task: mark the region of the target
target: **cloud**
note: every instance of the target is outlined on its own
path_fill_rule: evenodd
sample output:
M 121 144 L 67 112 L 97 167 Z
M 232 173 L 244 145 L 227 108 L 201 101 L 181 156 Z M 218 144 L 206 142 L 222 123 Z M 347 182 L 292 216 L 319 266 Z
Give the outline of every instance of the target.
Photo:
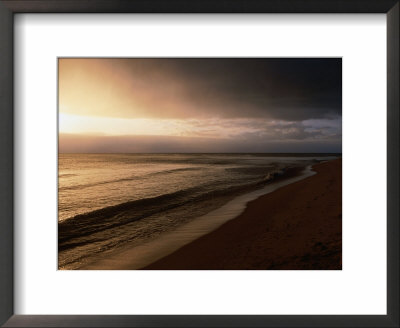
M 342 81 L 341 58 L 286 58 L 282 59 L 264 58 L 185 58 L 160 59 L 59 59 L 60 152 L 341 152 L 342 127 Z
M 264 139 L 271 141 L 304 140 L 337 138 L 336 137 L 341 136 L 341 119 L 335 119 L 331 120 L 327 119 L 322 120 L 290 121 L 280 121 L 265 119 L 250 119 L 221 119 L 199 120 L 190 120 L 185 122 L 187 135 L 199 137 L 229 138 L 234 139 L 243 138 L 257 142 Z
M 197 121 L 185 122 L 189 133 L 178 136 L 133 135 L 111 136 L 105 136 L 66 134 L 60 134 L 59 143 L 60 152 L 102 153 L 115 152 L 154 153 L 201 152 L 205 153 L 212 152 L 323 152 L 341 152 L 341 129 L 336 129 L 333 134 L 330 127 L 312 128 L 302 122 L 274 121 L 269 121 L 249 119 L 235 119 L 233 120 L 217 120 L 205 122 Z
M 286 58 L 282 59 L 266 58 L 178 58 L 164 59 L 59 59 L 59 88 L 60 110 L 66 113 L 79 115 L 132 118 L 189 119 L 220 118 L 230 119 L 241 118 L 265 118 L 277 120 L 299 121 L 315 119 L 337 118 L 341 116 L 342 81 L 341 58 Z

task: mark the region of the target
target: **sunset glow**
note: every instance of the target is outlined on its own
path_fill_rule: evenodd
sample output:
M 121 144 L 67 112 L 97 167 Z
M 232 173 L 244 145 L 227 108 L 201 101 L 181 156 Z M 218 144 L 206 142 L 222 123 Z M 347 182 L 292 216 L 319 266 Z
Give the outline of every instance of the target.
M 204 151 L 206 139 L 212 139 L 212 151 L 223 151 L 227 148 L 234 152 L 252 151 L 263 152 L 276 152 L 280 146 L 287 151 L 296 151 L 300 146 L 301 151 L 318 152 L 322 146 L 329 152 L 341 152 L 341 62 L 337 59 L 183 59 L 59 59 L 59 116 L 60 152 L 83 152 L 82 145 L 96 145 L 93 149 L 85 146 L 84 151 L 101 150 L 100 143 L 105 145 L 104 138 L 124 137 L 125 151 L 159 151 L 160 147 L 153 145 L 166 144 L 160 138 L 171 137 L 168 149 L 172 151 L 183 143 L 188 146 L 183 151 Z M 138 141 L 138 137 L 146 138 L 151 137 L 151 142 Z M 104 147 L 104 152 L 115 151 Z
M 342 58 L 66 58 L 59 59 L 58 108 L 58 270 L 342 270 L 342 155 Z

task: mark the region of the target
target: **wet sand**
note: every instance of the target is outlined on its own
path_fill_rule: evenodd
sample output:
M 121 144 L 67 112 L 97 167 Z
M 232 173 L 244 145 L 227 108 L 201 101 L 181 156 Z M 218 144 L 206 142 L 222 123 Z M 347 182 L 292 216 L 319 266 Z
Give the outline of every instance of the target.
M 250 202 L 242 214 L 213 231 L 184 246 L 173 253 L 145 267 L 146 270 L 220 270 L 231 269 L 258 270 L 340 270 L 342 266 L 342 160 L 338 159 L 313 166 L 317 174 L 300 181 L 290 184 Z

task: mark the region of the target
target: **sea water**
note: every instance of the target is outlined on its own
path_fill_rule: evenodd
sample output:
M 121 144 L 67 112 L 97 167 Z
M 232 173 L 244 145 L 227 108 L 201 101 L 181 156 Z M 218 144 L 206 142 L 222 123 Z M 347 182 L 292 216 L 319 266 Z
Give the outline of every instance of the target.
M 289 167 L 305 167 L 319 161 L 336 157 L 311 154 L 288 154 L 284 155 L 270 154 L 59 154 L 58 203 L 58 231 L 59 269 L 78 269 L 88 264 L 111 255 L 120 249 L 133 250 L 177 231 L 199 217 L 203 217 L 221 207 L 236 197 L 261 190 L 268 184 L 273 184 L 275 177 L 283 175 Z

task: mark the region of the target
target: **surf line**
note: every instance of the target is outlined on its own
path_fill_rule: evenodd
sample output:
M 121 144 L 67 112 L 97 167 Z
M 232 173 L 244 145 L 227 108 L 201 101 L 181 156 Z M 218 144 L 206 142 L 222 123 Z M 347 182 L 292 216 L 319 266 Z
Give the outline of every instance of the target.
M 239 216 L 245 210 L 248 203 L 266 194 L 268 194 L 282 187 L 301 180 L 316 174 L 311 165 L 305 167 L 301 174 L 294 177 L 271 183 L 260 189 L 239 196 L 231 200 L 224 205 L 179 227 L 173 231 L 168 232 L 146 243 L 122 251 L 110 253 L 108 257 L 86 265 L 79 269 L 94 270 L 98 269 L 109 270 L 129 270 L 140 269 L 172 253 L 187 244 L 197 239 L 202 236 L 215 230 L 223 224 Z

